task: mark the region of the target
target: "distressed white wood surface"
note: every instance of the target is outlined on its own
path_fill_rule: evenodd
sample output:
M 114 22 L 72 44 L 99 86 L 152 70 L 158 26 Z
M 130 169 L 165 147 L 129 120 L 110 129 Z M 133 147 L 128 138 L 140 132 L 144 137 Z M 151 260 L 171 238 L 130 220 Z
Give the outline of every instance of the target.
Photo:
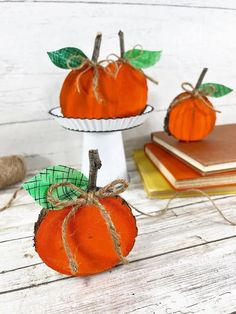
M 149 213 L 159 210 L 165 206 L 167 200 L 151 200 L 147 199 L 131 156 L 133 149 L 140 147 L 148 140 L 150 131 L 162 129 L 166 109 L 173 97 L 180 92 L 181 81 L 195 82 L 203 66 L 209 66 L 206 80 L 223 83 L 236 89 L 236 77 L 234 73 L 236 68 L 234 31 L 236 24 L 236 2 L 232 0 L 191 0 L 187 1 L 161 0 L 121 0 L 105 1 L 44 0 L 28 1 L 0 1 L 0 156 L 21 153 L 26 157 L 29 177 L 48 165 L 61 163 L 79 168 L 81 161 L 81 134 L 62 130 L 47 114 L 48 109 L 57 104 L 59 88 L 67 72 L 54 67 L 47 58 L 46 52 L 66 46 L 78 46 L 91 55 L 93 38 L 98 30 L 104 32 L 101 57 L 105 57 L 109 52 L 118 52 L 117 31 L 124 29 L 127 49 L 140 42 L 147 49 L 163 49 L 162 60 L 152 69 L 148 69 L 147 73 L 159 79 L 160 83 L 157 87 L 149 84 L 149 102 L 157 109 L 150 121 L 140 128 L 124 132 L 128 168 L 131 178 L 129 190 L 124 193 L 124 197 L 135 206 Z M 22 191 L 11 208 L 0 214 L 0 314 L 43 313 L 108 313 L 163 314 L 182 313 L 227 314 L 236 312 L 236 228 L 224 222 L 204 197 L 176 199 L 171 205 L 171 210 L 163 217 L 152 219 L 136 214 L 139 231 L 135 246 L 129 257 L 130 265 L 117 267 L 101 275 L 82 278 L 71 278 L 58 274 L 44 265 L 32 247 L 33 225 L 41 209 Z M 214 102 L 222 112 L 218 117 L 217 124 L 235 122 L 236 107 L 235 92 Z M 236 196 L 229 195 L 213 197 L 228 218 L 236 220 Z M 7 201 L 16 186 L 0 191 L 0 207 Z
M 139 231 L 135 246 L 129 257 L 130 265 L 117 267 L 111 271 L 100 275 L 83 278 L 69 278 L 55 272 L 44 265 L 34 250 L 32 239 L 33 223 L 37 218 L 40 208 L 34 205 L 28 196 L 23 191 L 13 207 L 1 213 L 0 228 L 0 312 L 9 313 L 125 313 L 133 312 L 142 313 L 172 313 L 180 311 L 184 313 L 229 313 L 235 310 L 236 288 L 235 283 L 235 258 L 236 228 L 224 222 L 208 202 L 203 198 L 176 199 L 173 203 L 169 212 L 161 218 L 152 219 L 136 214 Z M 133 161 L 129 160 L 129 168 L 132 179 L 129 191 L 125 193 L 126 199 L 147 212 L 152 212 L 165 206 L 166 200 L 155 201 L 146 199 L 138 174 L 134 167 Z M 236 220 L 236 198 L 232 196 L 215 197 L 215 199 L 226 215 L 232 219 Z M 9 196 L 11 189 L 4 194 Z
M 140 0 L 111 0 L 113 1 L 105 0 L 88 0 L 90 1 L 82 0 L 55 0 L 57 1 L 51 0 L 33 0 L 29 1 L 25 0 L 8 0 L 7 2 L 47 2 L 51 2 L 78 3 L 105 4 L 110 5 L 114 4 L 131 5 L 142 5 L 165 6 L 182 7 L 186 8 L 191 7 L 197 8 L 214 9 L 219 9 L 232 10 L 236 9 L 236 5 L 234 0 L 229 0 L 225 1 L 219 0 L 191 0 L 185 1 L 181 0 L 175 1 L 177 0 L 146 0 L 148 1 Z
M 232 275 L 232 268 L 235 262 L 235 237 L 206 245 L 203 245 L 186 250 L 159 256 L 154 256 L 148 260 L 139 260 L 126 267 L 117 267 L 111 271 L 94 277 L 79 278 L 57 277 L 51 282 L 44 284 L 34 285 L 34 279 L 32 275 L 28 275 L 28 281 L 32 283 L 30 287 L 1 295 L 0 309 L 4 312 L 15 313 L 133 313 L 189 313 L 233 313 L 235 309 L 236 288 L 234 272 Z M 22 275 L 27 278 L 27 271 Z

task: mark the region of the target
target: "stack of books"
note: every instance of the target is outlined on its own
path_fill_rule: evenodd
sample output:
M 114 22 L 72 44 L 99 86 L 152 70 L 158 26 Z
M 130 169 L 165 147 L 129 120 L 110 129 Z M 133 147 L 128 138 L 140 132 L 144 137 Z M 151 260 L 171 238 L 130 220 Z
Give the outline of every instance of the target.
M 216 126 L 213 132 L 204 140 L 197 142 L 181 142 L 168 135 L 162 131 L 152 133 L 150 143 L 145 144 L 144 149 L 140 150 L 134 152 L 134 158 L 142 178 L 148 197 L 153 198 L 169 198 L 178 191 L 187 191 L 179 196 L 199 196 L 198 192 L 186 192 L 190 189 L 200 189 L 211 195 L 232 194 L 236 194 L 236 124 L 229 124 Z

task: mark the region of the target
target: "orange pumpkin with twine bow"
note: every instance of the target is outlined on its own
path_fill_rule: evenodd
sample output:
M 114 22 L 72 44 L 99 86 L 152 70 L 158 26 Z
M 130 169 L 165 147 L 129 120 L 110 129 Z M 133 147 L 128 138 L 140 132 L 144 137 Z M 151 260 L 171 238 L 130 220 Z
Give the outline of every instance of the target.
M 183 141 L 198 141 L 206 137 L 214 128 L 216 121 L 216 113 L 221 111 L 216 110 L 206 96 L 217 97 L 221 97 L 233 90 L 223 85 L 212 83 L 201 84 L 208 68 L 204 68 L 195 87 L 195 88 L 189 83 L 183 83 L 182 86 L 184 92 L 180 94 L 173 100 L 168 109 L 164 124 L 164 129 L 168 134 L 173 136 L 177 139 Z
M 50 58 L 54 64 L 62 68 L 70 68 L 72 70 L 66 78 L 61 89 L 60 98 L 60 104 L 62 112 L 65 117 L 96 119 L 124 117 L 141 114 L 145 109 L 147 101 L 147 78 L 156 83 L 158 83 L 146 75 L 140 68 L 154 65 L 160 58 L 160 51 L 147 51 L 135 49 L 124 52 L 124 44 L 123 33 L 119 31 L 121 50 L 121 57 L 116 61 L 109 59 L 98 61 L 99 52 L 101 43 L 101 33 L 98 34 L 95 40 L 93 55 L 90 61 L 82 51 L 76 48 L 64 48 L 57 51 L 48 53 Z
M 137 232 L 136 221 L 127 202 L 118 195 L 127 188 L 128 184 L 123 180 L 117 180 L 100 189 L 96 187 L 96 182 L 97 170 L 102 166 L 96 149 L 89 151 L 90 161 L 90 175 L 88 183 L 88 191 L 86 191 L 86 178 L 74 169 L 61 166 L 65 168 L 52 167 L 48 168 L 24 184 L 24 188 L 41 204 L 49 204 L 49 208 L 55 210 L 43 209 L 35 226 L 35 248 L 41 258 L 48 266 L 61 273 L 69 275 L 79 276 L 95 274 L 109 269 L 121 262 L 124 264 L 128 263 L 126 257 L 134 245 Z M 72 183 L 72 172 L 78 173 L 74 175 L 74 183 Z M 52 174 L 58 183 L 52 184 L 53 179 Z M 63 176 L 58 182 L 59 175 Z M 39 190 L 41 184 L 41 190 Z M 45 203 L 43 203 L 45 197 Z
M 115 108 L 114 117 L 119 117 L 135 115 L 141 114 L 144 110 L 146 106 L 147 102 L 147 95 L 148 91 L 147 78 L 155 84 L 158 84 L 158 82 L 145 74 L 142 70 L 142 68 L 152 66 L 160 59 L 161 51 L 145 51 L 142 49 L 133 49 L 125 52 L 124 39 L 124 33 L 120 30 L 118 34 L 120 41 L 120 58 L 114 54 L 110 54 L 118 58 L 118 60 L 110 63 L 106 68 L 110 73 L 115 72 L 116 74 L 114 80 L 115 88 L 117 96 L 116 97 L 117 102 Z

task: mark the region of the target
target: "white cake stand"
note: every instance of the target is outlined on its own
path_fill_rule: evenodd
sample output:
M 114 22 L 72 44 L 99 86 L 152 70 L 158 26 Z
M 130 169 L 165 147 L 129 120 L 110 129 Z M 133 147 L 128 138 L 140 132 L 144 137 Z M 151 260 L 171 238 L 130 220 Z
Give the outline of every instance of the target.
M 97 182 L 98 186 L 103 186 L 112 181 L 118 178 L 129 179 L 128 176 L 123 142 L 122 131 L 134 128 L 139 126 L 145 122 L 153 110 L 153 106 L 147 105 L 144 112 L 139 115 L 122 118 L 106 119 L 90 119 L 68 118 L 64 117 L 61 112 L 60 107 L 53 108 L 49 112 L 62 127 L 71 131 L 84 132 L 83 136 L 82 157 L 82 167 L 81 171 L 88 176 L 89 168 L 88 151 L 91 149 L 98 149 L 102 165 L 101 171 L 98 172 Z

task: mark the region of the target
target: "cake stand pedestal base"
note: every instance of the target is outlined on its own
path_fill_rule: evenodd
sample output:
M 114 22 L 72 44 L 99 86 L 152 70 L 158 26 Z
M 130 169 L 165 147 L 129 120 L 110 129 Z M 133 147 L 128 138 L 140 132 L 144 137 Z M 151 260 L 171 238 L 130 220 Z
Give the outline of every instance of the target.
M 82 163 L 82 173 L 88 176 L 89 172 L 89 164 L 88 151 L 92 149 L 98 149 L 100 158 L 102 163 L 102 169 L 98 173 L 97 183 L 100 187 L 105 185 L 116 179 L 125 179 L 128 181 L 128 176 L 122 135 L 122 131 L 131 129 L 142 125 L 147 119 L 154 109 L 151 105 L 147 105 L 143 113 L 135 116 L 125 117 L 121 118 L 99 119 L 68 118 L 63 116 L 61 112 L 60 107 L 56 107 L 50 110 L 49 112 L 62 127 L 71 131 L 83 132 Z
M 97 181 L 98 186 L 103 186 L 107 184 L 116 179 L 124 179 L 128 180 L 128 176 L 125 156 L 123 140 L 121 131 L 113 132 L 84 133 L 83 136 L 82 161 L 82 173 L 89 174 L 89 166 L 88 151 L 91 149 L 98 149 L 101 161 L 102 161 L 102 171 L 98 172 L 98 176 Z

